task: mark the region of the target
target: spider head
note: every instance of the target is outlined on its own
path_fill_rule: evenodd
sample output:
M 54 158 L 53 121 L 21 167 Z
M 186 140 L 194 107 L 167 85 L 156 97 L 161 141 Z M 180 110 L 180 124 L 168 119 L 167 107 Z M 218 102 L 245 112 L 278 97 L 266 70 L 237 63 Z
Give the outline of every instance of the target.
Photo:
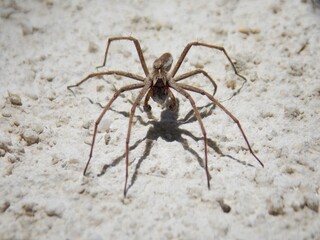
M 164 54 L 159 57 L 159 58 L 154 61 L 153 66 L 154 70 L 159 71 L 163 71 L 168 72 L 171 68 L 173 61 L 172 55 L 169 53 L 164 53 Z

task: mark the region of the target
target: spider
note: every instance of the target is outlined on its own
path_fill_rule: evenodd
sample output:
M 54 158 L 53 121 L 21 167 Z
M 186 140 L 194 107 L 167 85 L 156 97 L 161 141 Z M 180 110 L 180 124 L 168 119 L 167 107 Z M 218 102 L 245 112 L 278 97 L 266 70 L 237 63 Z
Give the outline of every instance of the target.
M 116 75 L 126 77 L 141 82 L 139 83 L 131 84 L 123 87 L 116 91 L 103 110 L 95 122 L 93 135 L 90 152 L 83 174 L 85 176 L 92 157 L 98 126 L 101 120 L 112 104 L 122 92 L 138 89 L 141 89 L 131 108 L 125 145 L 126 151 L 124 197 L 126 197 L 127 191 L 129 156 L 129 146 L 133 121 L 136 109 L 143 97 L 145 97 L 143 107 L 144 111 L 151 112 L 151 107 L 148 103 L 150 99 L 162 105 L 166 104 L 170 110 L 174 110 L 176 105 L 176 100 L 171 88 L 189 100 L 201 129 L 203 135 L 204 147 L 205 170 L 208 188 L 210 191 L 210 176 L 208 168 L 207 139 L 206 131 L 198 109 L 194 100 L 188 91 L 194 92 L 205 96 L 226 113 L 237 125 L 245 141 L 250 152 L 263 168 L 263 164 L 253 151 L 243 130 L 238 119 L 217 100 L 213 97 L 217 89 L 217 85 L 207 72 L 201 69 L 197 69 L 181 75 L 175 76 L 186 56 L 192 46 L 199 46 L 218 50 L 222 52 L 230 63 L 236 75 L 243 79 L 244 83 L 248 80 L 243 76 L 239 74 L 227 52 L 224 47 L 198 42 L 192 42 L 186 45 L 177 62 L 172 71 L 170 71 L 173 61 L 172 55 L 168 53 L 163 54 L 153 62 L 153 69 L 149 73 L 139 41 L 130 36 L 118 37 L 109 38 L 105 52 L 103 64 L 96 68 L 105 67 L 110 45 L 113 41 L 131 41 L 135 45 L 145 77 L 134 74 L 129 72 L 114 70 L 92 73 L 76 84 L 66 87 L 72 92 L 71 88 L 79 86 L 91 78 L 104 75 Z M 204 75 L 211 83 L 214 87 L 214 91 L 212 95 L 205 91 L 199 88 L 179 82 L 185 79 L 200 74 Z

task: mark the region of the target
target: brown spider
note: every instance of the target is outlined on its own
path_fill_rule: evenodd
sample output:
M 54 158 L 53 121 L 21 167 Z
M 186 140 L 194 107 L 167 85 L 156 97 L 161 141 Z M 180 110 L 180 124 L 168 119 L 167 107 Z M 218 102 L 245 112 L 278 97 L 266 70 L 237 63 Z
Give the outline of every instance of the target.
M 126 140 L 126 167 L 124 191 L 124 197 L 126 197 L 127 189 L 129 158 L 129 145 L 134 114 L 137 106 L 145 95 L 143 109 L 147 112 L 151 111 L 151 107 L 148 103 L 150 97 L 156 102 L 160 104 L 164 104 L 169 102 L 168 108 L 172 110 L 176 107 L 176 101 L 171 89 L 173 89 L 187 98 L 192 106 L 196 117 L 200 125 L 204 140 L 205 162 L 205 169 L 208 189 L 210 189 L 210 177 L 208 168 L 207 149 L 207 142 L 206 131 L 199 112 L 194 100 L 186 90 L 204 95 L 210 99 L 213 103 L 219 107 L 237 124 L 248 147 L 250 152 L 259 163 L 264 167 L 263 163 L 258 158 L 253 151 L 242 128 L 238 119 L 231 114 L 220 102 L 213 97 L 217 89 L 215 81 L 210 77 L 208 73 L 200 69 L 195 70 L 176 77 L 175 76 L 188 52 L 192 46 L 201 46 L 216 49 L 222 51 L 230 63 L 236 75 L 240 77 L 246 81 L 246 78 L 238 73 L 226 50 L 223 47 L 199 42 L 191 42 L 185 47 L 173 70 L 169 73 L 173 60 L 171 53 L 165 53 L 153 62 L 153 68 L 150 73 L 147 67 L 139 41 L 132 37 L 115 37 L 109 39 L 106 50 L 103 65 L 98 67 L 104 67 L 106 63 L 109 47 L 112 41 L 127 40 L 133 42 L 135 46 L 143 69 L 146 77 L 141 76 L 127 72 L 114 70 L 102 72 L 93 73 L 89 75 L 77 84 L 68 86 L 69 91 L 73 87 L 77 87 L 89 79 L 97 76 L 108 75 L 118 75 L 133 79 L 142 83 L 131 84 L 123 87 L 116 91 L 114 95 L 109 101 L 96 121 L 95 124 L 90 153 L 83 174 L 85 177 L 92 156 L 98 125 L 108 109 L 111 105 L 122 92 L 137 89 L 141 89 L 131 109 L 129 120 L 128 130 Z M 215 89 L 213 95 L 203 90 L 196 87 L 181 83 L 176 83 L 182 80 L 198 74 L 203 74 L 213 85 Z

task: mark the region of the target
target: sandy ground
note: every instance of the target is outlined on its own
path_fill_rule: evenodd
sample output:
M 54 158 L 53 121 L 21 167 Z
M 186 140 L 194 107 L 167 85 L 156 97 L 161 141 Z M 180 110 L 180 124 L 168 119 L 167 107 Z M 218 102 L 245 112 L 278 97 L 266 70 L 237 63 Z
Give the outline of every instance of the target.
M 320 175 L 319 170 L 320 139 L 319 124 L 320 94 L 319 78 L 320 74 L 319 54 L 320 50 L 320 10 L 313 7 L 309 0 L 256 1 L 252 0 L 182 1 L 52 1 L 9 1 L 0 2 L 0 71 L 0 113 L 0 239 L 245 239 L 320 239 L 319 194 Z M 208 137 L 209 168 L 211 176 L 211 191 L 207 189 L 203 163 L 204 153 L 203 136 L 188 100 L 174 92 L 179 100 L 178 108 L 172 112 L 151 101 L 152 115 L 144 113 L 141 106 L 137 109 L 132 134 L 127 199 L 122 198 L 125 173 L 125 142 L 129 112 L 138 91 L 122 93 L 102 121 L 87 178 L 82 175 L 89 153 L 94 123 L 102 110 L 97 103 L 105 105 L 116 89 L 136 81 L 114 76 L 109 76 L 89 81 L 74 90 L 75 96 L 65 87 L 75 84 L 91 72 L 114 69 L 132 72 L 144 76 L 133 42 L 114 42 L 111 47 L 106 69 L 94 69 L 102 63 L 107 39 L 114 36 L 133 36 L 139 39 L 149 68 L 157 57 L 167 51 L 171 52 L 175 62 L 188 42 L 198 41 L 225 46 L 240 73 L 249 79 L 237 96 L 230 98 L 242 84 L 221 52 L 199 47 L 192 48 L 178 74 L 199 68 L 206 70 L 217 81 L 218 89 L 216 96 L 240 121 L 254 150 L 264 164 L 263 169 L 249 152 L 238 128 L 226 114 L 201 95 L 192 94 L 201 112 Z M 209 81 L 200 75 L 185 82 L 212 92 L 213 88 Z

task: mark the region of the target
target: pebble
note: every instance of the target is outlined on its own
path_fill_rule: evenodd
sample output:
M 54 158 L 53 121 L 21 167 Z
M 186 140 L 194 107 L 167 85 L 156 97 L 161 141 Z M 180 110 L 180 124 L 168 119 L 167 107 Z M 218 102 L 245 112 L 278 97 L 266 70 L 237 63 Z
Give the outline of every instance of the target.
M 37 207 L 37 203 L 30 202 L 26 202 L 28 203 L 24 203 L 22 206 L 22 208 L 25 212 L 25 215 L 32 217 L 33 217 L 37 210 L 36 207 Z
M 9 97 L 11 104 L 20 106 L 21 104 L 22 106 L 22 102 L 20 96 L 16 94 L 13 94 L 9 93 Z
M 24 154 L 25 152 L 23 144 L 19 142 L 20 143 L 15 143 L 14 148 L 12 152 L 19 154 L 17 155 L 21 154 Z
M 0 206 L 0 213 L 2 213 L 6 211 L 10 206 L 10 202 L 6 201 L 2 201 L 1 199 Z
M 90 53 L 94 53 L 97 52 L 98 48 L 98 47 L 95 43 L 91 42 L 89 42 L 88 50 Z
M 61 159 L 57 154 L 53 154 L 52 157 L 51 161 L 52 165 L 54 165 L 61 161 Z
M 23 139 L 26 141 L 28 146 L 39 142 L 39 137 L 38 133 L 33 130 L 28 129 L 24 131 L 22 135 Z
M 100 133 L 106 132 L 110 129 L 111 121 L 108 119 L 103 119 L 100 123 L 98 127 L 98 130 L 96 130 Z
M 10 137 L 6 136 L 1 136 L 0 134 L 0 149 L 4 150 L 5 152 L 9 152 L 11 150 L 12 142 Z
M 4 109 L 2 113 L 2 116 L 5 117 L 11 117 L 12 116 L 10 112 L 9 111 L 9 110 Z
M 3 149 L 0 149 L 0 157 L 1 157 L 5 156 L 5 152 L 6 153 Z
M 32 131 L 33 129 L 36 133 L 41 134 L 43 131 L 44 130 L 42 125 L 40 124 L 34 124 L 32 127 Z
M 26 93 L 26 96 L 31 99 L 36 101 L 37 100 L 39 99 L 38 95 L 32 92 L 28 93 Z
M 105 145 L 108 145 L 110 141 L 111 137 L 109 133 L 107 133 L 104 135 Z
M 60 203 L 50 203 L 45 207 L 45 211 L 48 216 L 51 217 L 55 217 L 53 216 L 61 218 L 63 215 L 64 210 L 65 212 L 65 205 L 63 203 L 59 202 Z
M 91 122 L 87 121 L 83 123 L 82 126 L 84 129 L 89 129 L 90 125 L 90 123 Z
M 291 197 L 290 202 L 291 207 L 295 210 L 293 211 L 298 211 L 302 209 L 305 205 L 305 200 L 303 195 L 299 192 L 297 193 Z
M 284 209 L 283 200 L 280 196 L 274 195 L 276 196 L 272 196 L 272 198 L 270 200 L 268 213 L 271 215 L 276 216 L 285 214 L 284 213 Z
M 319 211 L 319 199 L 316 194 L 309 193 L 304 196 L 305 203 L 308 208 L 318 213 Z
M 302 116 L 303 118 L 303 113 L 305 112 L 301 112 L 298 108 L 294 107 L 285 107 L 285 117 L 292 119 L 297 119 L 295 118 L 301 119 Z
M 234 80 L 229 80 L 227 83 L 227 87 L 233 90 L 236 88 L 236 81 Z
M 84 139 L 84 143 L 91 146 L 92 142 L 92 137 L 90 136 L 91 137 L 87 137 Z
M 228 213 L 231 211 L 231 207 L 227 204 L 223 202 L 225 201 L 221 200 L 219 202 L 221 209 L 222 207 L 223 212 Z
M 9 153 L 7 153 L 7 157 L 10 163 L 14 163 L 20 160 L 19 157 L 16 156 L 16 155 Z
M 99 92 L 100 92 L 104 91 L 105 87 L 106 86 L 100 85 L 96 87 L 96 91 Z
M 261 30 L 257 28 L 255 29 L 246 27 L 242 27 L 238 29 L 239 32 L 247 35 L 254 34 L 258 34 L 262 31 Z

